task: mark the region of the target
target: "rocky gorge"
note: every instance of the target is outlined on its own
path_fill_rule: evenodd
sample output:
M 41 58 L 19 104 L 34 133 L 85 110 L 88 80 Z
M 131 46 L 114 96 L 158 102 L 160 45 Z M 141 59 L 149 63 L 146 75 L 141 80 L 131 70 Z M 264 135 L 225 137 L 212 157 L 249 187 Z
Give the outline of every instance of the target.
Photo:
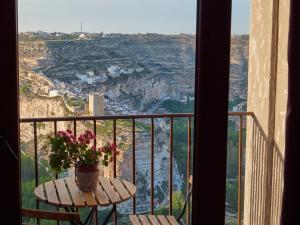
M 47 96 L 50 90 L 55 90 L 61 95 L 66 95 L 87 100 L 89 92 L 102 92 L 105 96 L 106 113 L 110 115 L 160 113 L 170 113 L 175 112 L 164 103 L 170 101 L 179 107 L 193 101 L 194 93 L 195 67 L 195 35 L 186 34 L 176 35 L 148 34 L 117 34 L 101 35 L 96 34 L 86 39 L 70 38 L 56 38 L 51 34 L 47 37 L 34 36 L 34 38 L 21 34 L 20 39 L 20 87 L 22 88 L 20 100 L 20 112 L 21 118 L 46 117 L 57 117 L 75 115 L 66 109 L 62 100 L 59 96 L 53 97 Z M 232 36 L 231 45 L 230 91 L 230 111 L 246 110 L 248 56 L 248 35 L 239 36 Z M 150 139 L 149 120 L 140 120 L 136 133 L 136 175 L 138 191 L 137 196 L 137 204 L 141 212 L 149 210 L 150 202 L 149 194 L 150 190 Z M 161 120 L 155 120 L 155 152 L 154 156 L 155 200 L 157 206 L 168 204 L 169 140 L 168 120 Z M 131 121 L 119 121 L 117 125 L 117 143 L 122 144 L 122 153 L 119 158 L 118 173 L 121 177 L 128 180 L 132 180 L 132 148 Z M 32 124 L 21 124 L 21 149 L 32 157 L 33 131 Z M 107 140 L 112 140 L 112 124 L 108 122 L 98 122 L 97 127 L 97 133 L 100 134 L 96 142 L 100 145 Z M 179 155 L 175 154 L 173 175 L 174 179 L 173 184 L 175 191 L 183 188 L 185 176 L 179 164 Z M 53 134 L 53 123 L 42 123 L 38 126 L 39 150 L 43 150 L 47 135 Z M 77 127 L 78 131 L 93 127 L 90 122 L 79 121 Z M 72 128 L 72 123 L 62 122 L 58 124 L 58 129 Z M 34 75 L 40 75 L 51 80 L 42 84 Z M 121 207 L 121 211 L 130 210 L 131 203 L 129 202 Z M 42 158 L 48 159 L 41 151 L 38 155 Z M 111 174 L 111 169 L 102 172 L 107 175 Z

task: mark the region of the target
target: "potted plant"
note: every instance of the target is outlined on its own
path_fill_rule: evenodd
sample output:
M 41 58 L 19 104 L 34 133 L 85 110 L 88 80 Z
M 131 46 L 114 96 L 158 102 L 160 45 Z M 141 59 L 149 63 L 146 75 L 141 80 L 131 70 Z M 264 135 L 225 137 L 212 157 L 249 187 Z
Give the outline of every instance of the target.
M 49 163 L 52 169 L 57 173 L 61 172 L 65 169 L 75 166 L 75 174 L 77 181 L 78 186 L 81 191 L 86 192 L 92 191 L 96 190 L 98 182 L 99 170 L 98 166 L 100 162 L 106 168 L 113 160 L 114 156 L 118 155 L 119 151 L 116 150 L 116 146 L 108 141 L 103 147 L 96 148 L 92 143 L 95 138 L 96 138 L 92 131 L 88 129 L 84 133 L 80 134 L 77 139 L 70 129 L 63 131 L 58 131 L 56 135 L 49 138 L 49 142 L 51 149 L 49 157 Z

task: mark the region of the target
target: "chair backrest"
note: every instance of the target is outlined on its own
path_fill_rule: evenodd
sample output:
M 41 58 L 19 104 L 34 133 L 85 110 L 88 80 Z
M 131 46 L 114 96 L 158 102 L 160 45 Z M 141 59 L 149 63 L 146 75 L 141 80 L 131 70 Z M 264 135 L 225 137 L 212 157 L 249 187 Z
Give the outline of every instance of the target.
M 80 222 L 80 217 L 79 213 L 67 212 L 58 212 L 42 210 L 31 209 L 27 209 L 23 208 L 22 211 L 22 217 L 35 218 L 40 219 L 53 220 L 66 221 L 73 222 L 76 224 L 82 224 L 81 220 Z
M 180 214 L 177 218 L 177 222 L 178 220 L 179 222 L 185 213 L 187 206 L 190 201 L 190 199 L 192 192 L 192 187 L 193 179 L 192 174 L 189 178 L 189 190 L 186 197 L 185 202 Z
M 192 185 L 193 181 L 193 177 L 194 176 L 190 175 L 189 180 L 189 184 Z

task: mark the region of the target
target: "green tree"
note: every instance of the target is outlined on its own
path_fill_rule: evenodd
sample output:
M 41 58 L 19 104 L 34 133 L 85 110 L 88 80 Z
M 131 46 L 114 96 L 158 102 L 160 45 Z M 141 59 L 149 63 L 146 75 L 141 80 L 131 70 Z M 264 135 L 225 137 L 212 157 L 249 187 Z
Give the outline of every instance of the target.
M 185 200 L 181 191 L 175 191 L 177 192 L 173 192 L 172 196 L 173 210 L 173 214 L 176 218 L 180 214 L 183 208 Z M 168 215 L 169 213 L 169 208 L 165 206 L 160 206 L 156 211 L 155 209 L 155 214 L 164 215 Z

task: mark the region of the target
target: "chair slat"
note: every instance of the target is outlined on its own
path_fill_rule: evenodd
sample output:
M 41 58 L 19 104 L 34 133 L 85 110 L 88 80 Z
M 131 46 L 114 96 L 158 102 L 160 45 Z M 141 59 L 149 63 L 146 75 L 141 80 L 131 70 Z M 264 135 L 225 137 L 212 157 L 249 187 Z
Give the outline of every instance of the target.
M 157 217 L 161 224 L 164 225 L 170 225 L 170 224 L 166 218 L 166 217 L 162 215 L 158 215 Z
M 56 191 L 55 185 L 54 185 L 53 181 L 50 181 L 45 183 L 45 188 L 47 196 L 48 202 L 53 204 L 58 205 L 60 204 Z
M 152 225 L 150 223 L 145 215 L 139 215 L 139 219 L 140 219 L 143 225 Z
M 74 178 L 68 177 L 69 178 L 65 178 L 66 183 L 69 191 L 73 200 L 74 206 L 79 207 L 84 207 L 85 205 L 85 204 L 82 198 L 80 192 L 79 194 L 78 188 L 75 182 Z
M 115 178 L 110 178 L 110 180 L 112 184 L 115 188 L 122 200 L 126 200 L 130 198 L 131 197 L 129 193 L 120 180 Z
M 189 184 L 191 184 L 192 186 L 193 182 L 193 177 L 192 174 L 189 178 Z
M 135 215 L 130 215 L 129 217 L 132 224 L 133 225 L 142 225 L 139 221 L 138 217 Z
M 174 216 L 167 216 L 167 218 L 171 225 L 179 225 L 179 223 L 178 222 Z
M 104 177 L 99 177 L 99 179 L 100 183 L 108 196 L 113 204 L 115 204 L 121 202 L 121 199 L 120 198 L 114 189 L 114 188 L 110 183 L 108 179 Z
M 80 222 L 80 217 L 79 213 L 63 212 L 55 212 L 43 210 L 29 209 L 24 209 L 23 207 L 22 212 L 22 216 L 25 217 L 32 218 L 36 218 L 50 220 L 70 221 L 76 222 Z
M 150 220 L 152 225 L 160 225 L 160 224 L 157 219 L 156 216 L 152 215 L 148 215 L 149 220 Z
M 68 206 L 72 205 L 72 202 L 68 192 L 65 184 L 63 179 L 58 179 L 54 181 L 56 187 L 60 200 L 62 206 Z

